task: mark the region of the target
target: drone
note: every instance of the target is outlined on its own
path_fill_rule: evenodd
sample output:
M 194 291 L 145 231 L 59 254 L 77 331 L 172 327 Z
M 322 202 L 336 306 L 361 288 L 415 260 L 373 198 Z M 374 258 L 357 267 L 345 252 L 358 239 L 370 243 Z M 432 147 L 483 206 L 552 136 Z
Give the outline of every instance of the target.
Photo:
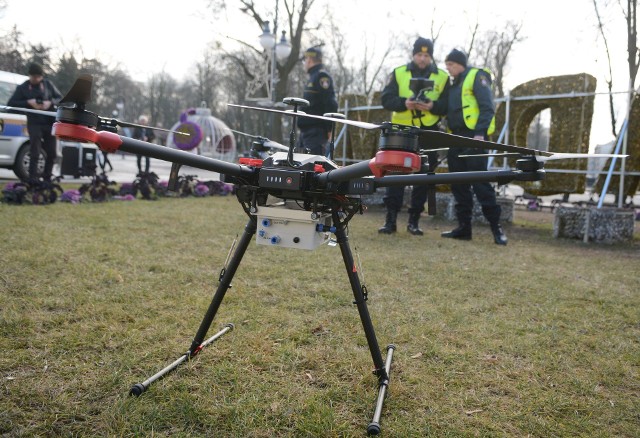
M 136 397 L 148 390 L 151 384 L 195 357 L 206 347 L 234 328 L 233 324 L 226 324 L 222 330 L 207 338 L 207 334 L 249 245 L 254 240 L 260 245 L 306 250 L 312 250 L 330 242 L 340 247 L 342 257 L 373 363 L 378 388 L 373 417 L 367 428 L 367 434 L 378 436 L 385 397 L 390 383 L 390 374 L 395 345 L 387 345 L 384 360 L 367 306 L 368 293 L 360 278 L 359 269 L 350 249 L 347 226 L 356 214 L 364 214 L 363 197 L 383 187 L 423 184 L 431 188 L 441 184 L 484 182 L 539 181 L 545 178 L 544 164 L 547 160 L 591 157 L 595 154 L 561 154 L 467 138 L 437 131 L 428 131 L 387 122 L 380 124 L 348 120 L 341 114 L 310 115 L 300 111 L 308 102 L 298 98 L 288 97 L 282 101 L 294 109 L 285 111 L 230 104 L 230 106 L 253 111 L 265 111 L 293 117 L 288 147 L 259 136 L 254 136 L 252 155 L 240 158 L 239 163 L 231 163 L 164 147 L 118 135 L 117 126 L 135 126 L 115 119 L 101 117 L 85 109 L 91 95 L 92 75 L 81 75 L 61 101 L 57 111 L 53 134 L 60 139 L 94 143 L 103 151 L 109 153 L 120 151 L 144 155 L 172 163 L 169 184 L 169 190 L 175 190 L 180 166 L 185 165 L 219 173 L 223 181 L 235 184 L 237 200 L 249 219 L 238 242 L 234 241 L 219 276 L 217 289 L 188 350 L 173 362 L 144 381 L 133 385 L 129 392 Z M 336 123 L 380 131 L 378 150 L 373 158 L 342 167 L 333 161 L 333 142 L 328 157 L 295 152 L 295 129 L 297 117 L 309 117 L 332 122 L 334 134 Z M 517 158 L 513 169 L 450 173 L 436 173 L 438 149 L 460 148 L 497 151 Z M 29 112 L 52 114 L 35 110 L 23 110 Z M 436 198 L 428 197 L 429 203 Z

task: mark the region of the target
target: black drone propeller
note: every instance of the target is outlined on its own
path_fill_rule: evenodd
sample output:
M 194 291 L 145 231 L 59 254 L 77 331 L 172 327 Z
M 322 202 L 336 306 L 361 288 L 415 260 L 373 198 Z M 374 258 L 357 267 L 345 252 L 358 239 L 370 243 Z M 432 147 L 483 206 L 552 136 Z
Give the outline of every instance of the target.
M 267 148 L 275 149 L 284 151 L 288 151 L 289 148 L 277 142 L 271 140 L 264 136 L 254 135 L 231 129 L 230 130 L 238 135 L 242 135 L 253 139 L 257 141 L 262 147 Z
M 91 93 L 93 81 L 93 77 L 88 74 L 81 74 L 76 80 L 65 96 L 60 100 L 59 104 L 68 103 L 74 104 L 79 108 L 84 109 L 87 103 L 91 101 Z

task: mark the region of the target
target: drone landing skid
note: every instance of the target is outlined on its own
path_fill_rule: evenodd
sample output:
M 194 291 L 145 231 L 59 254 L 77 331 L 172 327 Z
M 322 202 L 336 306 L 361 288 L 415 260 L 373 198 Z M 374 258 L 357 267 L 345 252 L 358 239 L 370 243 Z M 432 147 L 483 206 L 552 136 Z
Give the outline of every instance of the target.
M 386 363 L 383 359 L 375 333 L 366 302 L 366 291 L 360 282 L 356 266 L 348 241 L 346 230 L 347 219 L 341 220 L 338 212 L 332 211 L 331 216 L 332 225 L 331 230 L 334 234 L 341 251 L 354 298 L 354 303 L 357 307 L 375 368 L 374 374 L 378 377 L 378 392 L 373 418 L 367 429 L 368 434 L 377 435 L 381 432 L 380 421 L 386 393 L 389 383 L 390 370 L 395 346 L 391 345 L 387 346 Z M 205 341 L 205 337 L 217 313 L 227 291 L 244 255 L 258 228 L 259 215 L 249 215 L 249 220 L 237 246 L 228 261 L 227 265 L 221 272 L 217 289 L 188 351 L 175 361 L 145 381 L 134 385 L 130 391 L 131 395 L 139 396 L 148 389 L 153 382 L 160 379 L 183 363 L 194 357 L 206 346 L 234 328 L 232 324 L 228 324 L 218 333 Z

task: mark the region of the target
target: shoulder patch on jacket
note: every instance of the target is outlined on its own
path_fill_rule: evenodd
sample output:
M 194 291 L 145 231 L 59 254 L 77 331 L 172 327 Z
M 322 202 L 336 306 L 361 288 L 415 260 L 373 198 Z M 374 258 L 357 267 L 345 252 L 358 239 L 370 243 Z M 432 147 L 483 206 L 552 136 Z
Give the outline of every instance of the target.
M 330 87 L 331 83 L 330 78 L 328 77 L 321 77 L 319 81 L 320 86 L 324 89 L 328 89 Z
M 480 85 L 481 85 L 485 87 L 490 88 L 491 85 L 489 80 L 486 75 L 479 75 L 479 79 Z

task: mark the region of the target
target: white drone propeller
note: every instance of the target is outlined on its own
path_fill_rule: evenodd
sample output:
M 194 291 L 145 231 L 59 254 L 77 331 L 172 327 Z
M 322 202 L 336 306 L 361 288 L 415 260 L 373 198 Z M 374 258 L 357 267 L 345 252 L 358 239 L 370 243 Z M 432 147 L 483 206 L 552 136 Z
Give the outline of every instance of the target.
M 614 154 L 601 154 L 579 153 L 566 153 L 546 152 L 542 152 L 550 155 L 533 155 L 538 162 L 542 162 L 567 159 L 594 158 L 625 158 L 630 155 Z M 515 157 L 520 158 L 523 154 L 511 153 L 489 153 L 487 154 L 474 154 L 460 155 L 461 158 L 478 157 L 491 157 L 502 158 Z
M 553 155 L 549 156 L 536 156 L 536 159 L 540 162 L 567 159 L 590 158 L 621 158 L 628 157 L 628 155 L 614 154 L 600 154 L 578 153 L 556 153 L 552 152 Z

